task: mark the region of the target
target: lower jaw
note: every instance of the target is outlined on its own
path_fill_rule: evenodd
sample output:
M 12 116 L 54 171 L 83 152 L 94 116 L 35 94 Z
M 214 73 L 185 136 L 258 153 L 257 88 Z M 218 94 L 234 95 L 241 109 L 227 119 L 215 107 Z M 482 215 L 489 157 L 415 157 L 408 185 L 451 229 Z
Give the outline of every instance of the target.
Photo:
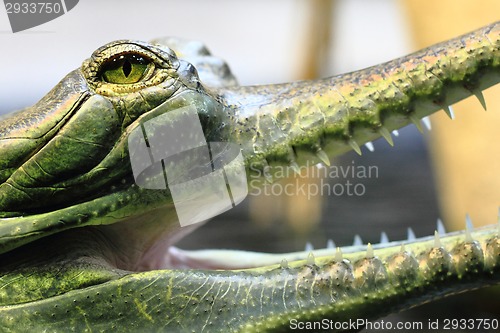
M 148 269 L 187 269 L 210 270 L 266 270 L 276 268 L 276 266 L 298 266 L 306 264 L 325 264 L 332 261 L 347 259 L 353 263 L 364 258 L 379 257 L 383 260 L 402 251 L 408 251 L 417 258 L 433 249 L 442 248 L 454 256 L 453 252 L 460 246 L 468 244 L 477 244 L 483 253 L 481 260 L 485 262 L 499 249 L 489 249 L 487 243 L 495 238 L 500 239 L 500 224 L 474 229 L 470 224 L 462 231 L 447 233 L 436 231 L 434 235 L 415 239 L 411 234 L 407 240 L 387 242 L 376 244 L 358 244 L 351 246 L 339 248 L 331 247 L 323 249 L 276 254 L 236 250 L 183 250 L 173 246 L 168 247 L 166 254 L 154 262 L 161 265 L 148 265 Z M 499 258 L 493 258 L 494 262 Z

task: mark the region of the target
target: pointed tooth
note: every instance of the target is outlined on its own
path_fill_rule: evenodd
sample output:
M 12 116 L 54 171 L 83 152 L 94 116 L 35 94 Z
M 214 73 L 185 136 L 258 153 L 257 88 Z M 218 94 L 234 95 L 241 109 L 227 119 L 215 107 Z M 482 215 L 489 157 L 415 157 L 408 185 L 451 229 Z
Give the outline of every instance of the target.
M 359 155 L 363 155 L 362 154 L 361 150 L 358 144 L 352 139 L 350 139 L 348 143 L 353 150 Z
M 324 164 L 320 162 L 321 163 L 317 163 L 316 166 L 315 164 L 316 168 L 321 169 L 325 168 L 325 165 Z
M 431 124 L 430 118 L 428 116 L 423 118 L 421 119 L 423 120 L 421 120 L 424 125 L 427 129 L 429 132 L 432 129 Z
M 442 246 L 439 235 L 437 231 L 435 231 L 434 236 L 434 247 L 437 248 L 441 248 Z
M 423 133 L 423 129 L 421 124 L 419 120 L 416 116 L 412 114 L 412 115 L 409 116 L 409 118 L 411 121 L 416 127 L 420 133 Z
M 394 143 L 390 133 L 388 131 L 385 127 L 381 127 L 379 130 L 379 134 L 391 145 L 389 146 L 394 146 Z
M 328 249 L 334 249 L 336 247 L 334 241 L 332 239 L 328 239 L 326 247 Z
M 404 243 L 401 243 L 400 252 L 402 253 L 406 252 L 405 246 Z
M 280 266 L 282 269 L 286 269 L 289 268 L 288 261 L 285 259 L 283 259 L 280 264 Z
M 368 243 L 367 247 L 366 258 L 368 259 L 372 259 L 374 257 L 374 253 L 373 248 L 371 244 L 372 243 Z
M 268 173 L 264 173 L 265 178 L 268 183 L 272 184 L 274 181 L 273 176 Z
M 485 111 L 487 111 L 487 108 L 484 96 L 481 90 L 474 90 L 473 93 L 477 98 Z
M 371 152 L 374 152 L 374 146 L 372 142 L 370 141 L 368 142 L 366 142 L 365 145 L 367 149 Z
M 440 235 L 445 235 L 446 233 L 446 231 L 443 223 L 441 219 L 438 218 L 437 221 L 437 229 L 436 229 Z
M 310 252 L 307 258 L 307 264 L 310 265 L 314 265 L 315 263 L 315 258 L 313 252 Z
M 335 261 L 338 262 L 342 262 L 343 260 L 343 255 L 340 247 L 337 247 L 335 255 Z
M 465 231 L 465 241 L 468 243 L 472 243 L 473 241 L 472 235 L 470 229 L 467 228 Z
M 263 165 L 264 163 L 263 171 L 262 171 L 267 182 L 269 183 L 273 183 L 273 178 L 271 174 L 267 171 L 271 169 L 266 159 L 263 159 Z
M 313 245 L 309 242 L 306 242 L 305 248 L 305 252 L 309 252 L 314 250 L 314 249 Z
M 470 217 L 469 214 L 466 214 L 466 221 L 465 234 L 465 238 L 466 242 L 473 242 L 473 239 L 471 233 L 472 232 L 474 228 Z
M 451 105 L 445 105 L 441 107 L 444 109 L 442 110 L 444 110 L 451 120 L 453 120 L 455 118 L 454 111 Z
M 325 165 L 330 166 L 330 161 L 326 153 L 320 148 L 316 151 L 316 155 Z
M 354 237 L 353 246 L 359 246 L 363 245 L 363 242 L 361 238 L 357 233 Z
M 389 243 L 389 240 L 387 234 L 384 232 L 381 233 L 380 244 L 384 244 Z
M 394 136 L 398 137 L 399 135 L 399 131 L 397 130 L 393 130 L 392 133 Z
M 294 173 L 300 176 L 300 169 L 297 163 L 293 161 L 290 163 L 290 167 L 294 172 Z
M 408 241 L 411 241 L 409 242 L 416 240 L 416 236 L 415 236 L 414 232 L 410 226 L 407 230 L 407 237 Z
M 295 151 L 293 147 L 289 147 L 288 155 L 289 166 L 293 171 L 295 174 L 300 176 L 300 169 L 295 159 L 296 157 Z
M 469 214 L 466 214 L 466 228 L 471 229 L 469 230 L 473 230 L 474 228 L 472 221 Z

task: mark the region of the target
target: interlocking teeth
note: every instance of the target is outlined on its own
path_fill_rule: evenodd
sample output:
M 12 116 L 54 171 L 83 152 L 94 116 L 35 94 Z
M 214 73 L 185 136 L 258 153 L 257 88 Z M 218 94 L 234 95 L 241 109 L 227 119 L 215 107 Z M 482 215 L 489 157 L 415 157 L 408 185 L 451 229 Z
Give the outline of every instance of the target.
M 423 118 L 421 119 L 423 120 L 421 120 L 424 125 L 427 129 L 429 131 L 430 131 L 432 127 L 431 126 L 431 122 L 429 117 L 428 116 Z
M 316 155 L 325 165 L 330 166 L 330 161 L 326 153 L 320 148 L 316 151 Z
M 444 107 L 443 105 L 443 110 L 444 110 L 451 120 L 453 120 L 455 118 L 454 111 L 451 105 L 445 105 Z
M 313 245 L 309 242 L 306 242 L 305 247 L 305 252 L 309 252 L 314 250 L 314 249 Z
M 445 235 L 446 233 L 445 227 L 444 226 L 442 220 L 438 218 L 437 221 L 437 229 L 436 229 L 440 235 Z
M 359 155 L 363 155 L 362 154 L 361 150 L 358 144 L 352 139 L 350 139 L 348 143 L 353 150 Z
M 487 108 L 484 96 L 481 90 L 474 90 L 473 93 L 477 98 L 485 111 L 487 111 Z
M 437 248 L 441 248 L 442 246 L 439 235 L 437 231 L 435 231 L 434 236 L 434 247 Z
M 467 213 L 466 215 L 466 221 L 465 234 L 465 238 L 466 242 L 473 242 L 473 239 L 471 233 L 472 232 L 474 228 L 470 217 Z
M 381 127 L 379 130 L 380 135 L 392 146 L 394 146 L 394 143 L 390 133 L 388 131 L 385 127 Z
M 416 116 L 412 114 L 412 115 L 409 116 L 409 118 L 416 127 L 420 133 L 423 133 L 423 129 L 421 124 L 419 120 Z
M 336 247 L 334 241 L 332 239 L 328 239 L 326 247 L 328 249 L 334 249 Z
M 307 264 L 310 265 L 314 265 L 315 263 L 315 258 L 313 252 L 310 252 L 307 258 Z
M 366 258 L 368 259 L 372 259 L 374 257 L 374 253 L 373 248 L 371 244 L 372 243 L 368 243 L 367 247 Z
M 383 244 L 389 243 L 389 240 L 387 235 L 384 231 L 383 233 L 382 231 L 380 239 L 380 243 Z
M 370 152 L 374 152 L 374 146 L 372 142 L 370 141 L 371 142 L 367 142 L 366 141 L 365 146 Z
M 336 262 L 340 262 L 343 261 L 343 255 L 340 247 L 337 247 L 335 255 L 335 260 Z
M 407 230 L 407 238 L 409 242 L 416 240 L 416 236 L 415 236 L 414 232 L 410 226 Z
M 354 237 L 353 244 L 353 246 L 359 246 L 363 245 L 363 242 L 361 238 L 357 233 Z

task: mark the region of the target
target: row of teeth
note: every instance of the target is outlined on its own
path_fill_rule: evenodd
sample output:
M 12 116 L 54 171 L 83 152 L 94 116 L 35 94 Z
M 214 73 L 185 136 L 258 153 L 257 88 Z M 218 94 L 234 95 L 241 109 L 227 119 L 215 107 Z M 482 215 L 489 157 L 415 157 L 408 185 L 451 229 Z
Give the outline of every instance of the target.
M 427 116 L 420 120 L 413 114 L 408 117 L 421 133 L 423 133 L 422 123 L 430 132 L 431 128 L 431 122 L 429 117 Z M 316 152 L 316 156 L 325 166 L 331 166 L 329 157 L 322 149 L 318 147 Z M 389 144 L 390 146 L 394 146 L 394 142 L 390 132 L 385 127 L 381 127 L 378 132 Z M 300 169 L 298 165 L 295 161 L 295 155 L 292 149 L 290 151 L 290 167 L 295 173 L 300 175 Z M 351 139 L 347 142 L 358 155 L 362 155 L 361 149 L 357 142 L 353 139 Z M 478 99 L 485 111 L 487 110 L 484 97 L 481 91 L 474 91 L 473 93 Z M 451 105 L 447 105 L 442 108 L 452 121 L 455 118 L 454 111 Z M 370 152 L 374 152 L 374 144 L 370 141 L 363 144 Z M 273 183 L 273 179 L 271 175 L 266 174 L 266 179 L 269 183 Z M 396 137 L 400 136 L 398 130 L 393 130 L 392 134 Z M 264 159 L 263 163 L 268 166 L 268 162 Z M 320 167 L 321 163 L 317 165 Z
M 429 116 L 425 117 L 420 120 L 414 115 L 410 115 L 409 118 L 418 130 L 423 133 L 422 123 L 429 132 L 431 129 L 431 122 Z M 438 248 L 442 246 L 439 236 L 446 236 L 446 231 L 441 219 L 438 219 L 436 229 L 434 233 L 434 247 Z M 465 242 L 473 242 L 472 233 L 474 228 L 468 213 L 466 217 L 465 238 Z M 326 249 L 336 249 L 335 260 L 340 261 L 343 259 L 341 247 L 336 247 L 334 240 L 330 239 L 327 242 Z M 394 143 L 392 136 L 385 127 L 380 127 L 379 134 L 393 147 Z M 314 246 L 308 241 L 305 246 L 305 252 L 309 252 L 307 261 L 314 265 Z M 330 166 L 330 161 L 327 155 L 323 150 L 319 149 L 316 154 L 317 156 L 325 165 Z M 473 92 L 479 101 L 484 110 L 487 111 L 486 103 L 482 92 L 478 90 Z M 452 121 L 456 117 L 451 104 L 442 108 Z M 412 228 L 408 228 L 406 242 L 410 243 L 416 241 L 417 239 Z M 389 239 L 386 233 L 382 231 L 379 244 L 376 244 L 375 247 L 381 246 L 390 243 Z M 359 146 L 352 138 L 348 143 L 356 153 L 363 155 Z M 363 241 L 359 235 L 355 235 L 352 248 L 356 248 L 363 245 Z M 373 247 L 371 243 L 367 243 L 366 258 L 373 258 Z M 374 144 L 370 141 L 364 144 L 370 152 L 374 151 Z M 497 237 L 500 237 L 500 207 L 499 210 Z M 280 265 L 283 267 L 289 266 L 285 258 Z M 399 132 L 393 129 L 392 133 L 395 137 L 399 137 Z M 404 252 L 404 241 L 400 241 L 401 247 L 401 251 Z M 343 250 L 348 250 L 352 247 L 347 247 Z
M 423 130 L 422 123 L 426 129 L 430 131 L 431 129 L 431 122 L 429 116 L 425 117 L 420 120 L 414 115 L 410 115 L 409 118 L 411 121 L 422 134 Z M 380 128 L 379 133 L 391 146 L 394 146 L 393 138 L 389 132 L 385 127 Z M 472 92 L 477 98 L 485 111 L 487 110 L 486 104 L 484 96 L 480 90 Z M 317 151 L 317 156 L 325 165 L 330 166 L 330 162 L 328 156 L 321 150 Z M 452 120 L 456 117 L 453 109 L 451 105 L 443 106 L 443 109 L 448 116 Z M 362 155 L 361 150 L 357 142 L 351 139 L 348 143 L 354 151 L 360 155 Z M 371 152 L 375 151 L 374 150 L 374 146 L 371 141 L 364 144 L 367 149 Z M 399 132 L 397 130 L 393 130 L 392 133 L 395 137 L 399 136 Z
M 382 231 L 379 243 L 374 245 L 370 243 L 367 244 L 366 254 L 366 258 L 373 258 L 374 256 L 373 248 L 381 247 L 386 244 L 390 243 L 390 242 L 386 233 Z M 434 248 L 442 248 L 440 236 L 446 236 L 446 231 L 441 219 L 438 219 L 436 229 L 434 233 Z M 465 236 L 465 242 L 470 243 L 474 241 L 472 234 L 474 227 L 469 214 L 466 215 L 464 238 Z M 343 260 L 342 249 L 336 246 L 333 240 L 328 239 L 326 249 L 336 249 L 335 260 L 339 261 Z M 401 243 L 401 252 L 405 252 L 405 242 L 411 243 L 417 240 L 416 236 L 411 228 L 408 228 L 407 240 L 395 242 L 396 244 Z M 307 259 L 308 263 L 313 264 L 315 259 L 313 254 L 314 248 L 310 242 L 306 242 L 305 251 L 309 253 Z M 363 241 L 359 235 L 355 235 L 352 248 L 363 246 Z M 499 209 L 498 218 L 497 235 L 500 239 L 500 207 Z M 349 252 L 350 247 L 344 247 L 344 252 Z M 283 260 L 282 265 L 287 265 L 286 260 Z

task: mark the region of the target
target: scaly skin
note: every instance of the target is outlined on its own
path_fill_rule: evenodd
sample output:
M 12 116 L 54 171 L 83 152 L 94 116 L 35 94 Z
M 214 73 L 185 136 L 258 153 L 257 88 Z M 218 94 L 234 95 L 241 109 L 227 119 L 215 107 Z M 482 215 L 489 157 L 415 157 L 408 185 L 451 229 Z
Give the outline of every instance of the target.
M 167 236 L 169 246 L 190 229 L 177 227 L 169 191 L 147 190 L 135 186 L 131 176 L 127 144 L 128 135 L 138 124 L 165 112 L 189 105 L 196 107 L 208 141 L 228 141 L 240 144 L 249 174 L 255 173 L 272 177 L 274 166 L 290 166 L 292 170 L 307 162 L 328 162 L 326 155 L 335 156 L 403 126 L 497 83 L 500 79 L 500 24 L 496 23 L 472 33 L 382 65 L 324 80 L 254 87 L 229 86 L 232 79 L 222 78 L 204 87 L 189 63 L 178 59 L 170 50 L 139 42 L 114 42 L 101 48 L 78 70 L 71 73 L 47 96 L 36 105 L 5 119 L 0 130 L 0 150 L 7 158 L 1 162 L 0 214 L 0 327 L 7 332 L 43 331 L 52 332 L 156 331 L 163 332 L 270 332 L 287 330 L 290 321 L 372 319 L 444 296 L 500 282 L 500 231 L 498 226 L 432 238 L 372 247 L 337 250 L 319 250 L 308 256 L 304 253 L 276 255 L 255 254 L 260 267 L 248 268 L 240 262 L 244 256 L 227 263 L 227 270 L 191 269 L 159 269 L 165 262 L 153 266 L 156 270 L 136 272 L 145 268 L 141 257 L 133 249 L 151 250 L 160 235 Z M 101 81 L 102 66 L 111 56 L 125 51 L 145 54 L 155 62 L 153 78 L 136 85 L 115 85 Z M 179 260 L 197 255 L 180 253 Z M 128 234 L 138 228 L 133 237 Z

